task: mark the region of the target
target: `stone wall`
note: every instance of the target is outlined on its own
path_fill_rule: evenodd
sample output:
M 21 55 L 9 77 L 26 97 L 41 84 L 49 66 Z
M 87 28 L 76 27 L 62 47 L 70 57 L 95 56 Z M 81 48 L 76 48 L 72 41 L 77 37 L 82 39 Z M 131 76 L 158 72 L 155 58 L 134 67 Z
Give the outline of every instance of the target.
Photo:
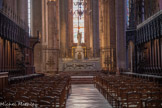
M 37 36 L 37 34 L 39 30 L 39 35 L 40 43 L 35 46 L 34 64 L 36 68 L 36 72 L 43 73 L 48 75 L 55 74 L 57 71 L 58 67 L 58 63 L 59 51 L 58 53 L 59 45 L 59 24 L 60 26 L 59 19 L 59 0 L 53 1 L 45 0 L 39 1 L 41 0 L 34 0 L 32 6 L 34 10 L 33 11 L 33 17 L 32 15 L 33 23 L 32 32 L 34 36 Z
M 159 0 L 160 11 L 161 9 L 162 11 L 162 0 Z

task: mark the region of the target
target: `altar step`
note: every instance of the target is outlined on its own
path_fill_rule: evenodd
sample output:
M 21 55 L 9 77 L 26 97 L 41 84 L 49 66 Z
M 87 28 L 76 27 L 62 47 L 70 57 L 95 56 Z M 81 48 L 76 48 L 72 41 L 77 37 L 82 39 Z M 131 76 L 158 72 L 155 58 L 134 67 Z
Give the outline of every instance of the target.
M 94 76 L 71 76 L 71 83 L 74 84 L 93 84 L 95 82 L 93 80 Z

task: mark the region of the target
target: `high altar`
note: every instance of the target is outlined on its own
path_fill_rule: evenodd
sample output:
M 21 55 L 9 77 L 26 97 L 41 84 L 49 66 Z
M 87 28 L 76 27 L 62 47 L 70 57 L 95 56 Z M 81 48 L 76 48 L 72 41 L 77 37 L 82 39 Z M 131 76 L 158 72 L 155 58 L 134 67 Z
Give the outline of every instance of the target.
M 85 59 L 84 55 L 84 51 L 81 45 L 81 37 L 82 39 L 81 33 L 78 32 L 78 36 L 77 37 L 78 41 L 77 46 L 75 50 L 75 53 L 74 58 L 64 58 L 60 59 L 59 64 L 59 71 L 99 71 L 101 69 L 100 66 L 100 58 L 97 58 Z
M 80 0 L 81 1 L 79 1 L 75 3 L 74 3 L 77 8 L 78 6 L 78 9 L 75 9 L 74 13 L 75 19 L 77 15 L 78 22 L 79 23 L 75 25 L 79 26 L 74 29 L 78 28 L 76 29 L 78 30 L 77 35 L 77 45 L 74 52 L 73 49 L 71 53 L 73 54 L 72 58 L 61 58 L 59 61 L 59 71 L 96 71 L 101 69 L 100 66 L 100 58 L 91 58 L 87 59 L 85 53 L 86 55 L 86 53 L 81 44 L 83 30 L 79 30 L 81 29 L 80 24 L 82 21 L 84 10 L 84 5 L 86 5 L 85 2 L 84 2 Z M 71 46 L 74 47 L 76 46 Z

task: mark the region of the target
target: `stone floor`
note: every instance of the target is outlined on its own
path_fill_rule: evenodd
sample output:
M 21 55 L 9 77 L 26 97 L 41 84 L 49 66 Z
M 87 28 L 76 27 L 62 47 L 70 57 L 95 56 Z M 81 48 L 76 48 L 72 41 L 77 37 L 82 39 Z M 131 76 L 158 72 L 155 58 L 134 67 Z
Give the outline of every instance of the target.
M 83 84 L 79 85 L 72 85 L 72 93 L 67 101 L 67 107 L 65 108 L 112 108 L 110 104 L 107 101 L 98 91 L 94 86 L 93 84 Z

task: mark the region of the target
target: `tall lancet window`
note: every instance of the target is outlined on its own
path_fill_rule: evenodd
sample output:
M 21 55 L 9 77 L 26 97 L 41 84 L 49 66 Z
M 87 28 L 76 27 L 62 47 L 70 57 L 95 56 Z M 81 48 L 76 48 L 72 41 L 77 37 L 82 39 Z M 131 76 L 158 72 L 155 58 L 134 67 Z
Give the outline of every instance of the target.
M 129 26 L 129 21 L 130 15 L 129 11 L 130 13 L 130 0 L 127 0 L 127 26 Z
M 80 16 L 82 17 L 79 17 L 78 10 L 79 9 L 81 9 L 82 13 L 84 10 L 84 5 L 77 5 L 78 1 L 79 2 L 83 3 L 85 1 L 83 0 L 73 0 L 73 41 L 74 43 L 78 43 L 77 37 L 78 31 L 78 29 L 81 34 L 82 32 L 82 36 L 81 43 L 84 43 L 84 13 Z
M 31 34 L 31 0 L 28 0 L 28 24 L 29 30 L 29 34 Z

